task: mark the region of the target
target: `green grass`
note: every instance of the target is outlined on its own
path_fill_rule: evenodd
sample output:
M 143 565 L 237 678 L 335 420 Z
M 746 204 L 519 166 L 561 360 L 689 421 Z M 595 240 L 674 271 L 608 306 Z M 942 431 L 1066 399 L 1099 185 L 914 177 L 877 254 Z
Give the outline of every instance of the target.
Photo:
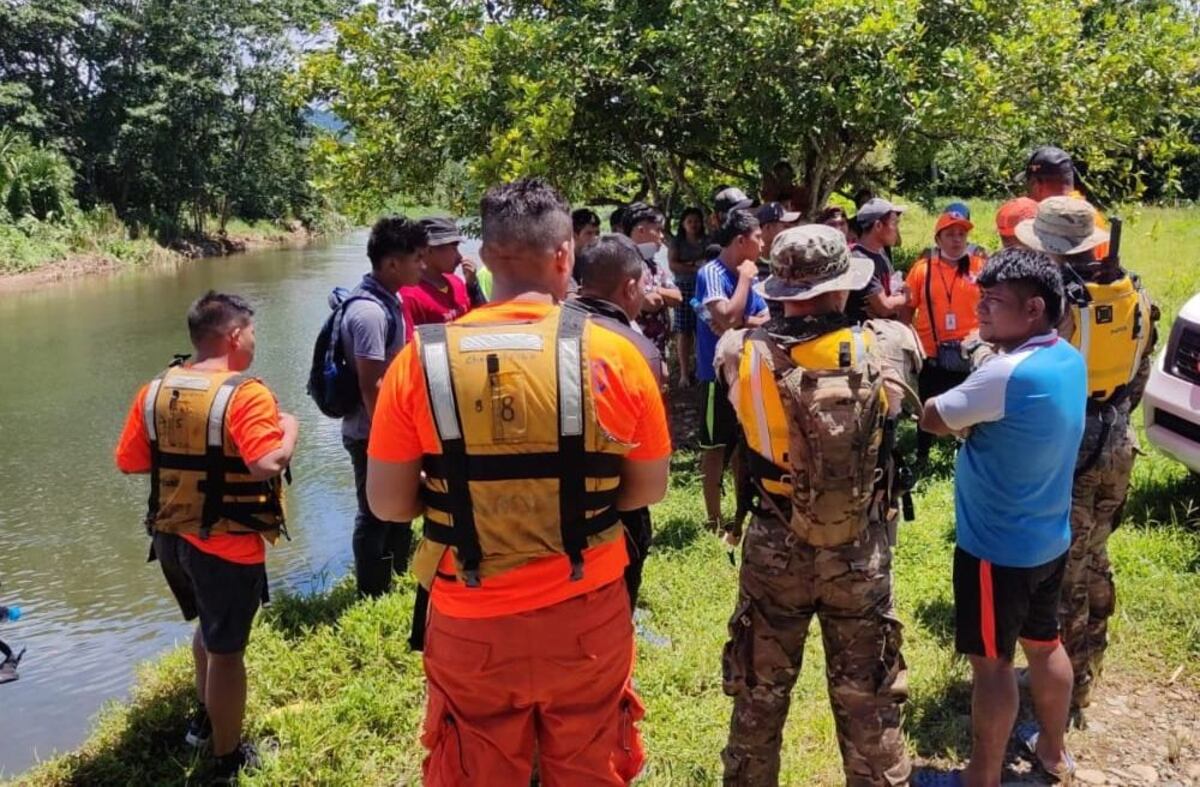
M 412 589 L 411 578 L 385 600 L 357 602 L 345 581 L 325 596 L 281 599 L 259 619 L 248 655 L 251 683 L 248 723 L 252 736 L 278 742 L 278 751 L 248 784 L 416 784 L 422 755 L 418 741 L 423 695 L 420 659 L 407 651 Z M 643 727 L 649 754 L 645 785 L 717 784 L 731 701 L 720 692 L 720 654 L 736 590 L 736 573 L 720 544 L 701 531 L 702 504 L 692 455 L 676 457 L 670 495 L 655 510 L 656 545 L 647 564 L 643 595 L 643 615 L 636 680 L 649 712 Z M 1106 669 L 1133 681 L 1156 681 L 1184 665 L 1183 680 L 1200 687 L 1200 619 L 1194 609 L 1200 594 L 1200 487 L 1182 467 L 1152 452 L 1138 460 L 1125 524 L 1111 539 L 1119 597 Z M 935 450 L 933 473 L 918 486 L 916 522 L 902 525 L 895 559 L 897 608 L 903 621 L 911 694 L 904 725 L 912 752 L 923 757 L 958 760 L 968 751 L 969 684 L 966 665 L 952 654 L 950 566 L 952 551 L 952 485 L 950 452 Z M 79 751 L 49 763 L 20 780 L 33 785 L 132 783 L 178 784 L 202 776 L 206 766 L 180 744 L 182 722 L 191 694 L 188 655 L 180 650 L 145 668 L 131 703 L 113 706 L 100 720 L 93 736 Z M 1124 257 L 1141 274 L 1167 315 L 1173 315 L 1187 295 L 1200 288 L 1200 272 L 1192 262 L 1200 235 L 1200 214 L 1145 208 L 1128 224 Z M 784 742 L 782 784 L 831 785 L 840 783 L 840 763 L 825 691 L 820 638 L 814 623 Z M 919 211 L 905 217 L 903 228 L 910 245 L 927 234 L 933 220 Z M 977 226 L 990 226 L 994 205 L 973 205 Z

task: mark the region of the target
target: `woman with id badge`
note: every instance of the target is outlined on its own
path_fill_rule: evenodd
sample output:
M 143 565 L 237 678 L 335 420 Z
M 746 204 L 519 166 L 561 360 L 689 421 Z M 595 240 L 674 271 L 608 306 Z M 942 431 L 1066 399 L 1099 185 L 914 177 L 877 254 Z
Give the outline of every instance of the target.
M 923 253 L 909 271 L 906 282 L 911 308 L 915 310 L 913 321 L 927 358 L 919 379 L 919 392 L 922 402 L 954 388 L 965 380 L 972 368 L 964 343 L 978 329 L 977 306 L 981 295 L 976 280 L 987 259 L 986 251 L 968 242 L 968 236 L 973 227 L 965 205 L 957 203 L 948 207 L 938 218 L 934 235 L 935 245 Z M 918 464 L 925 464 L 934 436 L 921 430 L 918 434 Z

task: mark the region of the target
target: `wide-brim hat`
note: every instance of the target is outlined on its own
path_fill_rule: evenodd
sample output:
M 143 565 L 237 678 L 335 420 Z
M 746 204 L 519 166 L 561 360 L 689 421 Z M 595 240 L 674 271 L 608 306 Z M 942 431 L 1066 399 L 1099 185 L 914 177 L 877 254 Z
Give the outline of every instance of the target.
M 1052 197 L 1040 202 L 1036 217 L 1020 222 L 1015 229 L 1015 235 L 1020 242 L 1031 249 L 1057 255 L 1072 255 L 1090 250 L 1110 240 L 1108 231 L 1095 227 L 1095 209 L 1084 200 L 1070 197 Z
M 775 301 L 803 301 L 828 292 L 859 290 L 866 286 L 874 273 L 874 262 L 866 257 L 850 255 L 843 234 L 836 228 L 821 224 L 810 224 L 785 230 L 775 240 L 771 248 L 770 276 L 755 286 L 755 291 L 764 298 Z

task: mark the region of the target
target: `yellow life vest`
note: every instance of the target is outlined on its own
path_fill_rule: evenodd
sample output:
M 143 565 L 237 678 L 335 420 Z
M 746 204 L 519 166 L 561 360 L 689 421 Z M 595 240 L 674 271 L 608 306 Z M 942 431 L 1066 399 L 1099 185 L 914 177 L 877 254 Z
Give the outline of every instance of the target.
M 1068 286 L 1068 300 L 1074 325 L 1070 341 L 1083 355 L 1087 365 L 1089 398 L 1098 402 L 1107 402 L 1122 391 L 1134 378 L 1149 345 L 1152 333 L 1151 302 L 1134 277 L 1126 275 L 1111 283 L 1077 281 Z
M 790 501 L 792 509 L 791 524 L 810 545 L 833 546 L 852 541 L 866 524 L 887 409 L 876 340 L 872 332 L 856 327 L 835 330 L 787 348 L 787 354 L 761 330 L 747 333 L 740 361 L 738 379 L 732 400 L 750 452 L 750 474 L 768 495 Z M 850 389 L 862 391 L 863 397 L 839 395 L 839 402 L 820 401 L 814 389 L 822 383 L 857 374 L 859 380 L 850 379 Z M 830 418 L 846 415 L 847 423 L 816 423 L 822 416 L 802 418 L 798 413 L 809 387 L 815 395 L 806 405 L 811 409 L 825 409 Z M 801 373 L 804 377 L 790 385 L 792 393 L 785 397 L 780 388 L 786 375 Z M 793 457 L 792 452 L 802 444 L 806 457 Z M 832 493 L 832 501 L 815 502 L 822 493 Z M 857 412 L 861 420 L 850 424 L 851 412 Z M 840 446 L 836 432 L 849 439 Z M 836 484 L 836 488 L 819 488 L 826 483 Z
M 422 494 L 425 505 L 424 536 L 413 566 L 423 586 L 428 588 L 447 547 L 454 553 L 458 577 L 468 586 L 545 556 L 568 554 L 573 580 L 583 577 L 583 549 L 620 538 L 622 530 L 616 505 L 622 459 L 632 447 L 609 438 L 598 424 L 592 388 L 588 346 L 588 332 L 597 329 L 582 310 L 557 308 L 536 321 L 500 324 L 433 324 L 417 327 L 427 392 L 442 452 L 425 456 Z
M 143 418 L 151 449 L 151 486 L 146 523 L 149 530 L 167 533 L 197 534 L 206 539 L 209 533 L 258 533 L 274 544 L 284 526 L 283 492 L 280 478 L 257 481 L 250 474 L 228 431 L 227 410 L 235 391 L 253 378 L 233 372 L 212 372 L 173 366 L 150 382 L 145 396 Z

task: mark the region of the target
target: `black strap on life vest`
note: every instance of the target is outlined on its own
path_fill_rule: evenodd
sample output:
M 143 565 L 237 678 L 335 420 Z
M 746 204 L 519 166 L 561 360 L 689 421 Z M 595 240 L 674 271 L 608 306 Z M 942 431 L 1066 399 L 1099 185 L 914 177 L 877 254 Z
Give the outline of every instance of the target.
M 493 454 L 471 456 L 468 481 L 499 481 L 558 478 L 557 464 L 560 455 L 556 452 L 539 452 L 533 453 Z M 585 452 L 583 461 L 586 474 L 592 477 L 614 478 L 620 475 L 623 458 L 620 454 L 597 452 Z M 447 476 L 447 464 L 442 455 L 428 454 L 423 457 L 423 469 L 428 479 L 444 480 Z
M 154 525 L 160 505 L 160 469 L 162 465 L 163 457 L 159 449 L 159 443 L 157 437 L 157 427 L 148 431 L 151 467 L 150 472 L 150 489 L 147 504 L 147 511 L 144 521 L 144 525 L 148 534 L 152 534 Z M 156 399 L 161 390 L 159 386 L 166 373 L 165 371 L 153 379 L 147 390 L 146 397 L 153 395 Z M 151 419 L 155 418 L 156 402 L 143 402 L 143 411 L 148 410 Z
M 582 579 L 584 571 L 583 552 L 587 545 L 586 518 L 586 480 L 587 476 L 584 413 L 585 409 L 586 364 L 582 344 L 583 333 L 587 322 L 587 315 L 572 309 L 561 309 L 556 345 L 557 361 L 559 433 L 559 454 L 557 464 L 559 472 L 559 506 L 561 538 L 571 566 L 570 578 L 573 582 Z M 565 391 L 563 385 L 567 371 L 578 374 L 578 389 L 573 392 Z M 566 371 L 561 365 L 572 361 L 579 366 Z M 576 404 L 578 412 L 572 413 L 564 408 Z M 566 402 L 568 392 L 573 394 L 571 400 Z
M 223 518 L 226 487 L 225 419 L 236 388 L 248 380 L 248 376 L 236 374 L 223 381 L 214 398 L 205 422 L 206 447 L 205 454 L 205 488 L 199 536 L 203 541 L 208 539 L 214 526 Z M 217 419 L 221 425 L 221 436 L 219 440 L 211 440 L 208 433 L 210 424 Z M 222 396 L 222 391 L 229 389 L 228 396 Z
M 439 437 L 442 449 L 441 462 L 449 499 L 451 503 L 447 510 L 451 514 L 454 546 L 462 566 L 467 587 L 479 587 L 482 556 L 469 486 L 474 459 L 467 454 L 465 440 L 460 426 L 456 438 L 448 438 L 441 434 L 439 424 Z M 447 346 L 446 324 L 426 324 L 417 328 L 423 346 L 438 344 Z M 457 395 L 452 374 L 449 380 L 452 401 L 451 409 L 457 419 Z M 427 395 L 432 404 L 439 394 L 432 389 L 427 369 L 426 378 Z

